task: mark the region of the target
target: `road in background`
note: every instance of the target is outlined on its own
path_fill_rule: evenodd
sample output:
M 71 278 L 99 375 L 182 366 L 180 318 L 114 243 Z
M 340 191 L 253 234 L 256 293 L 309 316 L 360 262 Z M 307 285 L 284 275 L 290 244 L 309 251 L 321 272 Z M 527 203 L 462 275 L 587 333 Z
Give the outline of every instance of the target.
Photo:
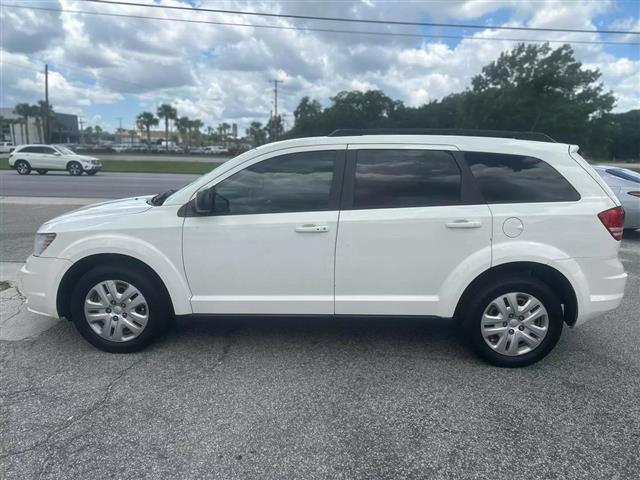
M 0 171 L 0 196 L 64 197 L 107 198 L 122 198 L 140 195 L 156 194 L 167 190 L 180 188 L 195 179 L 199 175 L 182 174 L 128 173 L 100 172 L 94 176 L 83 175 L 79 177 L 72 177 L 66 172 L 50 172 L 45 175 L 19 175 L 14 171 Z
M 91 156 L 103 160 L 134 161 L 146 161 L 183 162 L 222 163 L 233 157 L 225 156 L 216 155 L 216 156 L 207 155 L 167 154 L 120 153 L 106 152 L 104 153 L 82 152 L 78 152 L 78 154 Z M 0 159 L 8 159 L 9 153 L 1 153 Z
M 10 316 L 22 307 L 20 326 L 33 321 L 34 338 L 0 342 L 2 440 L 0 444 L 0 464 L 6 478 L 244 478 L 364 479 L 426 478 L 529 479 L 635 478 L 640 468 L 640 357 L 638 353 L 640 297 L 640 232 L 625 235 L 620 254 L 630 278 L 622 307 L 575 330 L 566 328 L 555 350 L 545 360 L 525 369 L 500 369 L 483 364 L 460 343 L 455 323 L 421 319 L 230 318 L 179 320 L 165 336 L 140 354 L 116 355 L 98 351 L 82 339 L 70 322 L 39 323 L 35 315 L 25 313 L 16 289 L 4 290 Z M 11 239 L 21 260 L 30 249 L 35 226 L 64 209 L 60 206 L 2 205 L 1 246 Z M 0 272 L 17 271 L 0 263 Z

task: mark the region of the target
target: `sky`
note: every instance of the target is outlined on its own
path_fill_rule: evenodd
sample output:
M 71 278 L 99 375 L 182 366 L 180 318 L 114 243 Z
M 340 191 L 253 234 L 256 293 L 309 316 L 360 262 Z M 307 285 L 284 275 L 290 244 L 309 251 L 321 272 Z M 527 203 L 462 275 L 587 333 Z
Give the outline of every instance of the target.
M 410 106 L 417 106 L 469 88 L 472 77 L 504 51 L 516 46 L 514 39 L 566 42 L 580 40 L 640 43 L 640 35 L 612 35 L 584 33 L 504 31 L 489 28 L 496 25 L 559 28 L 640 31 L 640 0 L 473 0 L 391 1 L 365 0 L 322 1 L 126 0 L 131 2 L 316 16 L 483 25 L 482 29 L 359 24 L 263 17 L 90 3 L 77 0 L 0 0 L 0 107 L 10 107 L 19 102 L 35 103 L 44 97 L 44 63 L 49 65 L 50 101 L 57 112 L 80 114 L 84 125 L 98 125 L 110 131 L 119 126 L 134 128 L 136 114 L 146 110 L 154 112 L 160 103 L 171 103 L 180 115 L 198 119 L 215 128 L 220 122 L 237 123 L 241 133 L 254 120 L 266 123 L 274 107 L 272 79 L 280 79 L 278 108 L 290 128 L 293 122 L 293 111 L 303 96 L 311 96 L 326 106 L 338 91 L 379 89 Z M 614 111 L 621 112 L 640 107 L 640 46 L 634 45 L 574 44 L 576 58 L 589 68 L 600 70 L 605 88 L 614 92 L 617 102 Z M 410 33 L 419 36 L 411 37 L 349 34 L 188 23 L 149 19 L 114 17 L 12 8 L 11 5 L 85 11 L 277 26 Z M 462 35 L 470 38 L 446 38 Z

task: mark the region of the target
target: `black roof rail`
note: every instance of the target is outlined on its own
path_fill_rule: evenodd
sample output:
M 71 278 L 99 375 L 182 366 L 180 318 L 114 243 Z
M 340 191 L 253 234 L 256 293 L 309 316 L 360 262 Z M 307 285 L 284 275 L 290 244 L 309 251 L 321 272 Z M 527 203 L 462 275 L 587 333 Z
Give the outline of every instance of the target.
M 328 135 L 329 137 L 352 136 L 375 135 L 440 135 L 463 136 L 491 137 L 500 138 L 507 138 L 545 142 L 557 142 L 546 134 L 539 132 L 506 131 L 498 130 L 468 129 L 428 128 L 382 128 L 380 129 L 339 129 L 335 130 Z

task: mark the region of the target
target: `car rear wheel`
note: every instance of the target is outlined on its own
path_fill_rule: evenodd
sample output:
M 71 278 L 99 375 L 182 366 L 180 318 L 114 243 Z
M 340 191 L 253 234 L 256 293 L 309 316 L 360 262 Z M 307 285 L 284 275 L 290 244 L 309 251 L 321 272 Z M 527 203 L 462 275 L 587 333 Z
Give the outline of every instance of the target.
M 43 175 L 47 173 L 49 171 L 45 169 L 38 169 L 36 170 L 38 174 Z
M 19 160 L 15 162 L 14 166 L 19 175 L 26 175 L 30 174 L 31 170 L 31 166 L 30 165 L 27 161 L 23 160 Z
M 476 352 L 486 361 L 499 367 L 523 367 L 534 363 L 542 359 L 553 349 L 560 337 L 563 326 L 563 314 L 560 302 L 552 290 L 541 281 L 533 277 L 512 277 L 489 282 L 477 291 L 464 310 L 463 326 L 468 340 Z
M 80 163 L 75 161 L 71 161 L 67 166 L 67 170 L 71 176 L 78 176 L 82 175 L 83 171 L 83 169 Z
M 102 350 L 117 353 L 126 353 L 138 351 L 147 346 L 162 330 L 166 323 L 171 311 L 168 299 L 163 296 L 164 289 L 144 272 L 136 268 L 118 264 L 109 266 L 105 265 L 95 267 L 81 277 L 74 288 L 71 297 L 71 317 L 76 327 L 83 337 L 93 345 Z

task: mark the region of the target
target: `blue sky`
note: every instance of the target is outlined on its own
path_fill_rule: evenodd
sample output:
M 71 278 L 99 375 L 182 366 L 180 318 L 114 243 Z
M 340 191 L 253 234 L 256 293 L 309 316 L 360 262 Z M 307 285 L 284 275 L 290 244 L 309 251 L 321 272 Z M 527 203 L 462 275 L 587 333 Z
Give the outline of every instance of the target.
M 386 37 L 261 29 L 38 11 L 1 7 L 0 12 L 2 43 L 0 104 L 7 107 L 24 100 L 33 104 L 42 97 L 42 66 L 47 62 L 51 67 L 50 85 L 51 99 L 57 111 L 77 113 L 89 124 L 113 130 L 121 116 L 125 127 L 132 129 L 136 115 L 144 110 L 154 111 L 161 102 L 172 103 L 182 114 L 214 126 L 221 122 L 237 123 L 241 130 L 252 120 L 266 122 L 273 108 L 272 79 L 284 80 L 278 106 L 291 125 L 293 109 L 305 94 L 328 104 L 330 97 L 342 90 L 380 89 L 409 105 L 416 106 L 468 88 L 472 77 L 485 65 L 516 44 L 508 38 L 571 41 L 578 40 L 640 42 L 640 36 L 532 32 L 419 27 L 340 24 L 282 19 L 266 19 L 254 16 L 211 14 L 83 3 L 78 0 L 12 0 L 8 3 L 57 9 L 200 19 L 240 23 L 352 29 L 437 35 L 467 35 L 472 39 Z M 314 2 L 292 1 L 205 1 L 155 0 L 160 3 L 325 16 L 476 24 L 585 29 L 610 29 L 640 31 L 640 1 L 617 0 L 524 0 L 396 2 L 369 0 Z M 576 57 L 588 67 L 600 69 L 605 87 L 616 92 L 618 112 L 640 107 L 640 47 L 624 45 L 574 45 Z

